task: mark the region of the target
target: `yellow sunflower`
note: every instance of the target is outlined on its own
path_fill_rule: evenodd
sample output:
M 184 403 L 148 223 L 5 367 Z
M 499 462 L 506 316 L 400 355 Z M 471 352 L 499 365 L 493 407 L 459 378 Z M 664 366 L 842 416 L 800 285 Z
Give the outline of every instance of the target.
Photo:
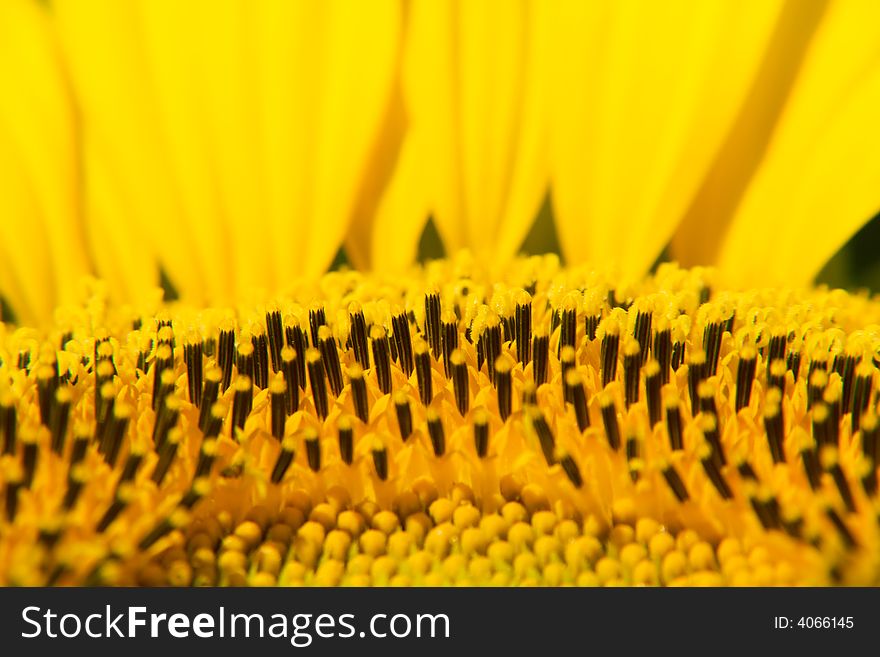
M 880 583 L 877 368 L 880 362 L 880 303 L 867 296 L 810 286 L 817 272 L 880 207 L 877 114 L 880 109 L 880 8 L 869 0 L 576 1 L 285 0 L 5 0 L 0 6 L 0 290 L 7 320 L 0 329 L 0 584 L 281 585 L 827 585 Z M 561 254 L 518 256 L 539 212 L 553 217 Z M 449 258 L 415 265 L 427 224 L 434 227 Z M 680 264 L 653 265 L 666 249 Z M 341 251 L 351 265 L 327 272 Z

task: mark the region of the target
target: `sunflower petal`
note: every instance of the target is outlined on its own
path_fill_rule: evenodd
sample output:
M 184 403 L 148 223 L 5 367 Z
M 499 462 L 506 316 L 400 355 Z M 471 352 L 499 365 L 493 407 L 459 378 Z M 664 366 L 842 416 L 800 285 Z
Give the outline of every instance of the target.
M 29 324 L 37 320 L 50 318 L 55 289 L 49 257 L 44 247 L 48 239 L 32 183 L 21 167 L 22 155 L 12 142 L 7 126 L 0 124 L 0 175 L 4 181 L 4 188 L 9 190 L 0 201 L 0 210 L 4 218 L 0 223 L 0 292 L 11 307 L 16 318 Z
M 305 3 L 274 0 L 258 3 L 239 0 L 178 2 L 171 0 L 144 0 L 122 3 L 111 0 L 60 0 L 58 11 L 86 121 L 93 126 L 96 153 L 117 176 L 120 208 L 134 217 L 132 230 L 149 234 L 151 246 L 174 283 L 192 300 L 248 301 L 256 291 L 277 289 L 292 275 L 322 273 L 333 258 L 353 212 L 359 187 L 389 98 L 399 26 L 399 4 L 391 0 L 374 3 Z
M 876 123 L 880 108 L 880 5 L 870 0 L 855 0 L 831 4 L 812 40 L 763 161 L 745 193 L 720 252 L 719 267 L 729 280 L 742 284 L 808 284 L 827 260 L 880 209 L 880 163 L 876 157 L 880 144 Z
M 85 159 L 85 215 L 89 234 L 94 236 L 98 273 L 110 280 L 113 291 L 135 301 L 146 299 L 159 280 L 156 257 L 162 255 L 162 263 L 178 286 L 188 292 L 193 286 L 180 262 L 165 252 L 180 245 L 179 236 L 185 229 L 172 171 L 152 89 L 152 77 L 147 64 L 136 3 L 99 0 L 59 0 L 53 3 L 53 12 L 74 92 L 80 105 Z
M 56 303 L 67 303 L 75 299 L 80 277 L 89 270 L 81 224 L 78 215 L 77 165 L 71 107 L 58 60 L 58 52 L 42 7 L 32 0 L 8 0 L 0 4 L 0 166 L 0 180 L 4 181 L 0 204 L 0 293 L 6 296 L 20 320 L 31 323 L 47 321 Z
M 571 261 L 589 260 L 601 266 L 619 268 L 625 276 L 643 273 L 660 253 L 693 198 L 732 123 L 754 77 L 781 9 L 782 1 L 638 2 L 597 3 L 563 0 L 554 15 L 551 139 L 553 199 L 563 253 Z
M 351 263 L 361 270 L 375 269 L 388 271 L 409 265 L 415 258 L 414 247 L 419 237 L 411 238 L 410 233 L 420 234 L 427 212 L 424 193 L 417 191 L 421 180 L 421 173 L 414 158 L 417 154 L 408 135 L 399 72 L 392 85 L 392 96 L 381 128 L 373 143 L 373 149 L 369 159 L 372 165 L 363 178 L 354 215 L 345 238 L 345 251 Z M 407 162 L 403 161 L 405 139 L 409 153 Z M 400 173 L 400 167 L 408 166 L 407 173 Z M 373 252 L 381 255 L 373 261 Z
M 685 266 L 705 265 L 715 262 L 722 242 L 741 198 L 765 152 L 798 72 L 805 51 L 825 11 L 827 2 L 823 0 L 804 2 L 800 0 L 787 0 L 757 74 L 737 119 L 729 132 L 696 196 L 676 231 L 671 244 L 673 257 Z
M 500 263 L 516 253 L 537 213 L 547 185 L 543 124 L 540 119 L 544 99 L 538 77 L 543 29 L 541 3 L 525 1 L 443 2 L 416 0 L 410 5 L 403 65 L 403 92 L 410 126 L 397 174 L 402 178 L 413 177 L 412 165 L 420 168 L 424 198 L 421 204 L 428 210 L 420 219 L 432 214 L 447 251 L 468 247 L 489 262 Z M 407 253 L 414 253 L 420 231 L 405 230 L 401 222 L 413 220 L 408 216 L 399 220 L 397 234 L 406 233 L 413 244 L 401 247 Z M 373 262 L 381 262 L 388 247 L 379 238 L 373 241 Z M 389 193 L 397 195 L 404 182 L 394 181 Z
M 375 271 L 394 272 L 403 271 L 416 260 L 419 241 L 428 212 L 423 178 L 424 165 L 420 158 L 422 152 L 410 136 L 404 143 L 393 175 L 376 208 L 368 247 L 372 256 L 370 264 Z
M 373 163 L 368 158 L 392 97 L 392 84 L 395 78 L 401 26 L 401 6 L 395 0 L 381 0 L 380 2 L 360 3 L 336 2 L 326 5 L 325 34 L 321 44 L 324 62 L 317 88 L 320 92 L 320 117 L 314 155 L 314 196 L 310 224 L 313 234 L 306 260 L 306 273 L 315 274 L 323 272 L 331 261 L 345 234 L 351 214 L 356 206 L 359 187 Z

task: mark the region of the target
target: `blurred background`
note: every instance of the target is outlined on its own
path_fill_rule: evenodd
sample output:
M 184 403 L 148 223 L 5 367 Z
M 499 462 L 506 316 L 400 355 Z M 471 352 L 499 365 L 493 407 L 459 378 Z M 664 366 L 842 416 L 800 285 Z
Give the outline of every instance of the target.
M 517 254 L 558 253 L 568 264 L 585 264 L 632 281 L 664 260 L 718 267 L 720 284 L 739 287 L 823 285 L 880 292 L 880 214 L 880 164 L 875 156 L 880 144 L 880 1 L 870 0 L 217 0 L 0 0 L 0 317 L 28 322 L 47 322 L 58 307 L 81 298 L 78 281 L 91 274 L 105 279 L 111 299 L 135 305 L 153 297 L 154 287 L 196 304 L 245 304 L 281 292 L 294 281 L 344 266 L 400 274 L 416 263 L 466 249 L 496 272 Z

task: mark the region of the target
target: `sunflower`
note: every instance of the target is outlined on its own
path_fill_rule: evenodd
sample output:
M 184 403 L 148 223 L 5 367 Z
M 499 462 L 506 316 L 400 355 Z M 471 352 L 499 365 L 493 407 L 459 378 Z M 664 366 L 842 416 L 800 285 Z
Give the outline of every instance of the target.
M 0 201 L 0 292 L 9 321 L 0 325 L 0 583 L 42 585 L 827 585 L 880 583 L 878 369 L 880 362 L 880 303 L 867 295 L 811 286 L 816 273 L 880 207 L 874 118 L 880 106 L 880 10 L 865 1 L 551 2 L 330 1 L 8 0 L 0 5 L 0 162 L 6 186 Z M 539 215 L 552 216 L 561 254 L 518 256 Z M 433 227 L 449 256 L 417 265 L 420 243 Z

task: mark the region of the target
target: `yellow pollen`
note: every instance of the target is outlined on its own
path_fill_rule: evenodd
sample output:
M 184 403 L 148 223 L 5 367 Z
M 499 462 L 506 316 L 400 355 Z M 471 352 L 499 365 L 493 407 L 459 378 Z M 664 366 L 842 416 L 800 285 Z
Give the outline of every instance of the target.
M 197 308 L 178 301 L 133 314 L 96 295 L 63 313 L 64 323 L 44 333 L 0 330 L 0 584 L 119 585 L 587 585 L 880 584 L 877 467 L 879 444 L 875 359 L 880 349 L 880 304 L 866 297 L 818 289 L 727 291 L 708 287 L 711 272 L 664 265 L 645 280 L 618 285 L 596 273 L 540 259 L 519 259 L 501 278 L 490 277 L 477 262 L 436 261 L 401 278 L 345 271 L 290 287 L 295 292 L 253 307 Z

